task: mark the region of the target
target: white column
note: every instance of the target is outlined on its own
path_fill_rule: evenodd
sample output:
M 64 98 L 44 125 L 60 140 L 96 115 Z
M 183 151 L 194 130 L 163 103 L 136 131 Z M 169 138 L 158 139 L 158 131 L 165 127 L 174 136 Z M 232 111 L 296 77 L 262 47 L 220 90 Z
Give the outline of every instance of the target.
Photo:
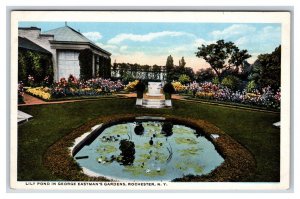
M 92 63 L 92 76 L 95 77 L 95 56 L 93 52 L 92 60 L 93 58 Z

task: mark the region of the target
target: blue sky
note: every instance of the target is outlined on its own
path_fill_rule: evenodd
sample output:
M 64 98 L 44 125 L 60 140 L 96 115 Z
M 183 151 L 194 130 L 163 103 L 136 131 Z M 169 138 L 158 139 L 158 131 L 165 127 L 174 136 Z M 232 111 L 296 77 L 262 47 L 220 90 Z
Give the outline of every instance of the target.
M 248 61 L 252 64 L 260 53 L 271 53 L 275 48 L 281 44 L 281 28 L 280 24 L 252 23 L 245 23 L 241 24 L 237 23 L 143 23 L 126 23 L 110 22 L 104 23 L 80 22 L 68 22 L 68 26 L 78 30 L 87 37 L 102 48 L 112 53 L 112 61 L 155 65 L 153 64 L 165 65 L 166 61 L 168 55 L 172 55 L 174 59 L 174 63 L 178 64 L 179 59 L 184 56 L 188 66 L 194 68 L 195 71 L 204 67 L 208 67 L 207 63 L 203 60 L 194 56 L 198 46 L 210 44 L 220 39 L 233 42 L 241 49 L 247 49 L 252 56 Z M 40 28 L 44 31 L 64 26 L 66 22 L 20 22 L 19 27 L 26 27 L 35 26 Z

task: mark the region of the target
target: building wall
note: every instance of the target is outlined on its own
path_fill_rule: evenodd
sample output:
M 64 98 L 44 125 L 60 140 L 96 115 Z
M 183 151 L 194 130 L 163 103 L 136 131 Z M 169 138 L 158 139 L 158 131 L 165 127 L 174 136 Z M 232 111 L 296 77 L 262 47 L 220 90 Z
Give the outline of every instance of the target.
M 78 74 L 79 66 L 79 60 L 74 60 L 74 56 L 71 61 L 67 59 L 68 55 L 74 53 L 74 52 L 78 52 L 86 48 L 91 49 L 94 55 L 101 56 L 108 58 L 111 57 L 103 53 L 88 44 L 82 44 L 78 45 L 70 44 L 61 44 L 49 43 L 54 40 L 54 36 L 52 35 L 41 34 L 41 29 L 34 27 L 30 28 L 19 28 L 18 33 L 20 37 L 23 37 L 28 39 L 52 53 L 52 57 L 54 76 L 54 81 L 58 81 L 64 75 L 72 71 L 74 71 L 76 77 L 80 75 Z M 93 76 L 96 76 L 96 63 L 93 57 Z M 67 69 L 67 65 L 73 61 L 74 65 L 71 69 Z M 61 65 L 63 71 L 59 71 L 59 65 Z M 79 53 L 75 53 L 77 57 L 78 54 Z M 60 56 L 59 53 L 63 53 Z M 70 75 L 68 74 L 66 78 Z

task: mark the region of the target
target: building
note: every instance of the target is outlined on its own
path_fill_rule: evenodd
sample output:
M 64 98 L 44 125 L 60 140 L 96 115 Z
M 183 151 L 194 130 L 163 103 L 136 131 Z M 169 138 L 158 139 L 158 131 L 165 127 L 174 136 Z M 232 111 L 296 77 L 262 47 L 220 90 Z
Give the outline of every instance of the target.
M 67 24 L 63 27 L 57 28 L 49 31 L 41 32 L 41 29 L 36 27 L 20 27 L 18 31 L 19 41 L 19 48 L 33 48 L 31 50 L 41 51 L 44 53 L 50 53 L 52 56 L 52 58 L 54 77 L 53 77 L 55 81 L 59 81 L 59 79 L 63 77 L 67 78 L 71 74 L 78 78 L 80 77 L 79 55 L 81 51 L 87 49 L 91 50 L 92 54 L 92 77 L 100 76 L 101 77 L 103 73 L 102 72 L 104 67 L 111 67 L 110 60 L 111 53 L 101 48 L 87 38 L 79 32 L 70 27 Z M 24 47 L 24 42 L 26 45 Z

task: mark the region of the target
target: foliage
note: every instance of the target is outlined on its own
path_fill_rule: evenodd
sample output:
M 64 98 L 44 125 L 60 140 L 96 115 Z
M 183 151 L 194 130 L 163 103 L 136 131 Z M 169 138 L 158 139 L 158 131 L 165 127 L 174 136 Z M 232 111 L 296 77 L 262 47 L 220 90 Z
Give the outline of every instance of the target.
M 24 85 L 29 85 L 29 80 L 32 80 L 30 86 L 37 85 L 37 86 L 42 85 L 43 82 L 46 77 L 48 77 L 48 84 L 51 84 L 53 81 L 53 71 L 52 56 L 47 54 L 40 53 L 35 51 L 19 49 L 18 56 L 18 81 L 22 81 Z
M 111 58 L 101 57 L 99 57 L 99 64 L 98 75 L 99 77 L 104 78 L 106 79 L 111 78 L 111 67 L 112 69 L 111 62 Z
M 145 90 L 145 88 L 146 88 L 144 83 L 140 80 L 139 80 L 135 87 L 135 90 L 138 92 L 142 92 L 142 94 Z
M 200 58 L 203 58 L 206 62 L 210 64 L 211 67 L 215 72 L 220 81 L 223 72 L 229 69 L 232 69 L 236 71 L 236 74 L 243 66 L 243 62 L 250 57 L 252 57 L 248 54 L 247 50 L 241 50 L 232 42 L 226 42 L 223 40 L 218 40 L 217 42 L 212 44 L 206 45 L 206 46 L 202 44 L 202 46 L 198 47 L 198 51 L 196 52 L 196 56 Z
M 199 70 L 198 70 L 195 75 L 195 80 L 198 82 L 212 81 L 215 76 L 215 75 L 212 68 L 208 68 L 204 69 L 203 68 Z
M 259 87 L 261 89 L 268 86 L 271 86 L 271 88 L 276 90 L 280 87 L 280 83 L 281 63 L 281 46 L 279 46 L 270 54 L 262 54 L 258 56 L 258 59 L 254 62 L 253 67 L 252 73 L 251 73 L 249 78 L 250 80 L 254 80 L 255 82 Z
M 185 59 L 184 61 L 184 57 L 182 57 L 180 61 L 179 59 L 179 66 L 180 68 L 184 68 L 186 64 Z
M 254 80 L 252 80 L 248 82 L 246 87 L 246 91 L 249 93 L 254 92 L 257 88 L 257 86 Z
M 18 84 L 18 104 L 23 104 L 24 102 L 24 97 L 23 99 L 24 91 L 24 86 L 23 82 L 20 81 Z
M 220 84 L 220 82 L 218 78 L 216 77 L 214 77 L 212 81 L 212 83 L 216 85 Z
M 183 74 L 181 75 L 180 75 L 178 80 L 179 80 L 180 83 L 185 84 L 190 82 L 191 81 L 189 76 L 188 76 L 184 74 Z
M 241 84 L 242 84 L 241 80 L 238 77 L 230 75 L 226 77 L 222 80 L 221 84 L 226 87 L 232 90 L 238 90 Z
M 91 79 L 93 76 L 93 68 L 92 70 L 93 64 L 93 52 L 89 49 L 85 49 L 81 51 L 78 58 L 79 59 L 80 71 L 80 79 L 83 80 Z
M 174 63 L 173 58 L 170 54 L 167 58 L 166 65 L 166 77 L 167 81 L 171 81 L 171 73 L 174 68 Z
M 175 93 L 175 89 L 172 83 L 168 82 L 164 85 L 163 90 L 163 92 L 166 93 L 171 94 Z

